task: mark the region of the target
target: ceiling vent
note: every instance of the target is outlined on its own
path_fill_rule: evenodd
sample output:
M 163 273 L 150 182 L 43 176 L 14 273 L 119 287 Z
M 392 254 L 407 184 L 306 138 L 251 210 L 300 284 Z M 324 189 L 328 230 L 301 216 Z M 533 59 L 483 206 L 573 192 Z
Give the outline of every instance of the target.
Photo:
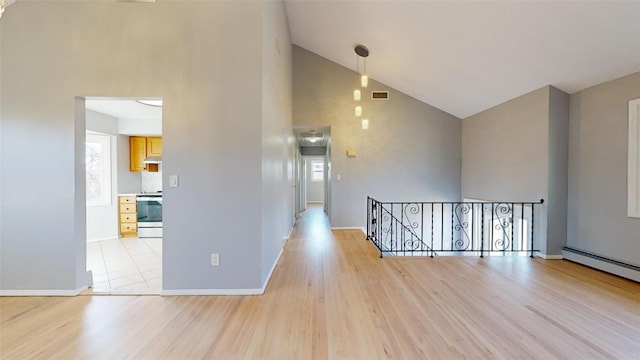
M 372 91 L 371 95 L 371 99 L 374 100 L 388 100 L 389 98 L 389 92 L 387 91 Z

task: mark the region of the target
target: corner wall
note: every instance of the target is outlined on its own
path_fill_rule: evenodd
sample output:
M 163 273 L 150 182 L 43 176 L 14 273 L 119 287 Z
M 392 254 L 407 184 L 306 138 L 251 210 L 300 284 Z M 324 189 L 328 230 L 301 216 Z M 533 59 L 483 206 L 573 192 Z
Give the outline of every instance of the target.
M 536 213 L 536 229 L 546 229 L 546 233 L 538 230 L 535 242 L 543 256 L 560 256 L 566 240 L 567 169 L 568 135 L 568 94 L 549 85 L 464 119 L 462 123 L 462 197 L 490 201 L 535 202 L 543 198 L 545 202 L 540 208 L 540 217 Z
M 262 218 L 261 259 L 262 263 L 261 272 L 262 287 L 265 287 L 283 249 L 283 238 L 288 237 L 293 225 L 294 199 L 294 162 L 295 153 L 291 111 L 292 107 L 291 42 L 285 10 L 284 1 L 263 1 L 262 6 L 262 148 L 262 183 L 261 206 Z
M 547 199 L 548 190 L 549 104 L 549 87 L 544 87 L 464 119 L 462 123 L 462 197 L 482 200 L 528 202 L 543 198 Z

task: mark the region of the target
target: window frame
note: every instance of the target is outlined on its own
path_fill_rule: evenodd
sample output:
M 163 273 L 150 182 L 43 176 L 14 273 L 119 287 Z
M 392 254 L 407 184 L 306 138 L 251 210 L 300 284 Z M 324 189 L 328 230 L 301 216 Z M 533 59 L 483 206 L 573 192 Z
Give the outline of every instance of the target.
M 106 134 L 91 132 L 87 132 L 85 140 L 85 188 L 87 188 L 89 183 L 86 179 L 90 171 L 87 167 L 87 152 L 88 144 L 91 143 L 100 144 L 101 148 L 101 163 L 102 167 L 96 172 L 99 172 L 101 177 L 101 183 L 100 188 L 103 190 L 98 198 L 89 198 L 88 193 L 88 189 L 84 190 L 87 192 L 86 201 L 86 206 L 110 206 L 112 203 L 112 182 L 111 143 L 111 136 Z
M 324 160 L 311 160 L 311 181 L 314 182 L 323 182 L 324 180 Z M 317 169 L 317 165 L 319 165 L 319 169 Z M 319 179 L 318 177 L 319 174 Z

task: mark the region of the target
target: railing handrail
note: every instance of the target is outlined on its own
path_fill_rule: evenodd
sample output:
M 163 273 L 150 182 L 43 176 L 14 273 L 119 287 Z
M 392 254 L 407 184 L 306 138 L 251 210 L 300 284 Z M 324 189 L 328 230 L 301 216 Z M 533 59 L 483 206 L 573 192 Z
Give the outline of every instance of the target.
M 412 228 L 406 225 L 394 215 L 386 209 L 382 207 L 380 208 L 385 211 L 390 217 L 394 219 L 395 222 L 400 224 L 405 230 L 409 232 L 424 245 L 427 249 L 427 251 L 431 251 L 431 250 L 427 244 L 422 240 L 420 236 L 419 236 L 414 232 Z
M 479 253 L 482 258 L 484 254 L 528 252 L 533 257 L 536 234 L 534 230 L 536 206 L 544 203 L 544 198 L 537 201 L 406 201 L 381 202 L 367 195 L 367 239 L 373 241 L 382 253 L 403 254 L 429 253 L 432 258 L 437 252 L 458 253 Z M 394 233 L 394 227 L 402 230 L 398 234 Z M 394 209 L 401 215 L 401 219 L 395 216 Z M 431 247 L 426 239 L 430 236 Z M 431 218 L 425 219 L 426 213 Z M 382 214 L 390 218 L 385 219 Z
M 445 201 L 402 201 L 388 202 L 380 201 L 369 196 L 367 197 L 377 203 L 384 204 L 392 204 L 396 205 L 403 204 L 530 204 L 535 205 L 542 204 L 546 201 L 542 198 L 538 201 L 531 202 L 531 201 L 471 201 L 461 201 L 457 202 Z

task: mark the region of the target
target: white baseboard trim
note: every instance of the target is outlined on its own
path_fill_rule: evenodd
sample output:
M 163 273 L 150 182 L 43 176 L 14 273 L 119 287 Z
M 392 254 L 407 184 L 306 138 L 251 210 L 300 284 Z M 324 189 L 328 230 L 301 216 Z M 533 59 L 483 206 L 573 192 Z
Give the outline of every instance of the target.
M 294 226 L 292 226 L 289 232 L 286 236 L 282 238 L 282 246 L 284 249 L 284 247 L 288 241 L 290 239 L 295 227 L 295 223 Z
M 590 267 L 638 282 L 640 282 L 640 271 L 618 265 L 614 263 L 587 256 L 571 251 L 564 250 L 563 255 L 565 259 Z
M 268 276 L 267 276 L 260 293 L 261 295 L 265 292 L 272 275 L 275 270 L 284 251 L 282 248 L 272 267 L 269 272 Z
M 279 261 L 283 253 L 283 249 L 281 249 L 263 285 L 261 289 L 189 289 L 167 290 L 163 290 L 159 293 L 162 296 L 226 296 L 260 295 L 262 296 L 265 292 L 271 277 L 276 268 Z
M 306 204 L 324 204 L 324 201 L 306 201 Z
M 0 290 L 0 296 L 11 296 L 15 297 L 28 296 L 53 296 L 57 297 L 62 296 L 67 297 L 78 296 L 80 293 L 88 288 L 87 286 L 84 286 L 74 290 Z
M 175 290 L 162 290 L 160 293 L 161 296 L 228 296 L 251 295 L 263 295 L 263 289 L 177 289 Z
M 563 255 L 553 255 L 545 254 L 540 252 L 536 252 L 535 251 L 534 256 L 542 258 L 548 260 L 561 260 L 563 259 Z
M 359 230 L 366 234 L 366 231 L 364 227 L 331 227 L 331 230 Z

